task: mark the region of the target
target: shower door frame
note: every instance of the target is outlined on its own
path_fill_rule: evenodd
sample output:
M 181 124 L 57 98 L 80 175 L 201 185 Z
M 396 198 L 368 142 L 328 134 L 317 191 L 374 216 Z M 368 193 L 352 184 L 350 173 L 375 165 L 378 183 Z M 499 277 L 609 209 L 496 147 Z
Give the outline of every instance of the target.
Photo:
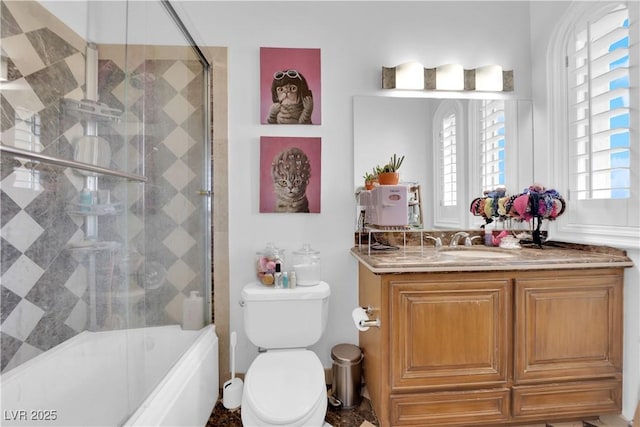
M 211 80 L 211 64 L 207 59 L 198 45 L 193 38 L 169 0 L 160 0 L 162 5 L 188 42 L 203 67 L 203 78 L 204 82 L 203 93 L 204 112 L 203 135 L 203 167 L 202 187 L 199 192 L 200 196 L 207 199 L 203 202 L 203 224 L 205 228 L 203 247 L 204 247 L 203 274 L 205 296 L 204 300 L 205 304 L 204 310 L 205 314 L 210 313 L 211 317 L 207 320 L 213 322 L 212 287 L 212 268 L 213 264 L 212 251 L 212 214 L 211 210 L 212 194 L 211 138 L 211 131 L 212 127 L 210 94 Z

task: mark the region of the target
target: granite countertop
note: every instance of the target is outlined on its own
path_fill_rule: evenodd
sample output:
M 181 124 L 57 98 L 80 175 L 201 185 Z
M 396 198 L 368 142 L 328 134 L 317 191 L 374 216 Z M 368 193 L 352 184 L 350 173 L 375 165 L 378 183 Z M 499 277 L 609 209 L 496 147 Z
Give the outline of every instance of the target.
M 437 250 L 432 246 L 405 246 L 389 251 L 379 251 L 372 249 L 367 245 L 357 245 L 350 250 L 352 255 L 374 273 L 400 273 L 423 272 L 494 271 L 588 268 L 631 267 L 633 263 L 624 250 L 604 246 L 582 245 L 558 242 L 547 242 L 541 247 L 525 247 L 514 249 L 493 248 L 480 245 L 453 248 L 447 247 Z

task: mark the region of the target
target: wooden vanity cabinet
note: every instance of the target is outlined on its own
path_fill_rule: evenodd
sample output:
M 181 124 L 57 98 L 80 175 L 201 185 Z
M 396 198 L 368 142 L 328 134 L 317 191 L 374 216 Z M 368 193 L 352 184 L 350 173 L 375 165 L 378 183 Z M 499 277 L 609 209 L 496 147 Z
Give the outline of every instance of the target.
M 446 426 L 501 425 L 568 419 L 621 412 L 622 362 L 622 269 L 587 269 L 577 270 L 374 274 L 364 264 L 359 265 L 359 302 L 374 309 L 370 316 L 380 318 L 381 326 L 360 333 L 360 345 L 364 353 L 364 376 L 374 409 L 382 426 Z

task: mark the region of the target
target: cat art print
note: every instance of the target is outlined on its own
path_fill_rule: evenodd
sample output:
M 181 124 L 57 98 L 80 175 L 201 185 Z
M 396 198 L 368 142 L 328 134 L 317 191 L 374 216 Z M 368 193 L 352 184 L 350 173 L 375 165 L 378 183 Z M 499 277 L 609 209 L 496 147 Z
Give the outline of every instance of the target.
M 273 182 L 274 191 L 276 195 L 275 206 L 275 212 L 294 212 L 309 213 L 309 206 L 306 191 L 311 175 L 311 166 L 307 155 L 300 149 L 296 147 L 292 147 L 283 150 L 274 157 L 271 167 L 271 174 Z
M 269 111 L 266 123 L 273 124 L 312 124 L 311 119 L 313 108 L 313 96 L 303 75 L 295 69 L 285 70 L 274 72 L 271 88 L 272 99 L 273 103 Z
M 260 52 L 260 102 L 261 124 L 286 125 L 292 124 L 313 125 L 321 124 L 320 107 L 320 49 L 278 48 L 271 48 L 261 47 Z
M 297 137 L 262 137 L 260 151 L 260 212 L 267 213 L 320 213 L 320 153 L 321 147 L 319 138 Z

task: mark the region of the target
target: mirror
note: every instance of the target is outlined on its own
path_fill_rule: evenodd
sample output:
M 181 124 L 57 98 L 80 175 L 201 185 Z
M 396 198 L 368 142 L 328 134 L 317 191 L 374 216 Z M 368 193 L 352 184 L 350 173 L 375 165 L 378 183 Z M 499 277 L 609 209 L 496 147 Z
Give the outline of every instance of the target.
M 359 95 L 354 97 L 354 189 L 364 185 L 363 175 L 377 165 L 383 166 L 393 154 L 406 155 L 400 171 L 401 182 L 415 182 L 420 183 L 424 210 L 424 227 L 433 227 L 433 206 L 437 203 L 436 196 L 434 157 L 435 149 L 434 116 L 445 103 L 456 106 L 465 125 L 460 127 L 462 137 L 458 134 L 458 157 L 459 167 L 470 174 L 466 179 L 460 204 L 465 210 L 473 198 L 481 195 L 481 184 L 479 180 L 480 164 L 474 165 L 468 157 L 479 158 L 479 154 L 470 149 L 469 136 L 478 129 L 472 106 L 483 100 L 476 99 L 441 99 Z M 505 100 L 505 128 L 506 135 L 505 164 L 505 179 L 508 191 L 514 193 L 530 185 L 533 181 L 533 110 L 531 100 Z M 467 223 L 459 226 L 471 225 L 471 217 Z

